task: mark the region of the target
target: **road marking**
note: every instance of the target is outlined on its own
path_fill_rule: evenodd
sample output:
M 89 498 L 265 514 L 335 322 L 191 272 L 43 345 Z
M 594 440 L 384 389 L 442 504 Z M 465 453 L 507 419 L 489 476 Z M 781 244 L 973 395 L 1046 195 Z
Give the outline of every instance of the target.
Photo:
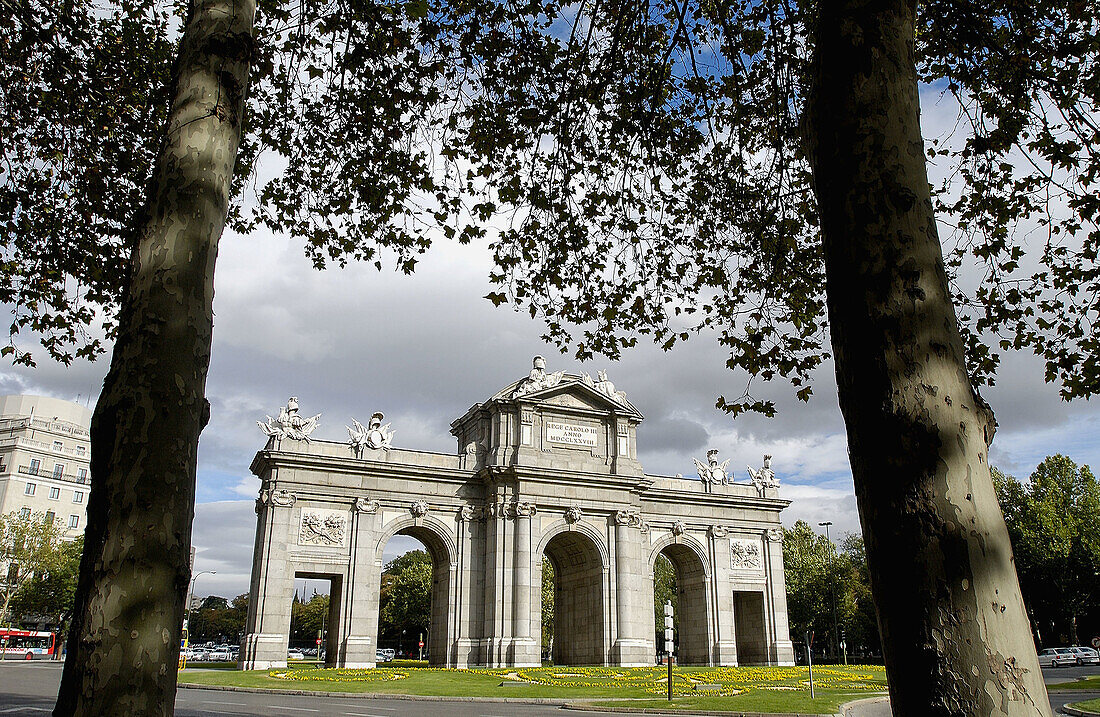
M 376 714 L 367 713 L 342 713 L 352 717 L 384 717 Z
M 269 707 L 276 709 L 297 711 L 310 712 L 320 712 L 320 710 L 316 709 L 284 706 L 272 705 Z
M 204 701 L 201 703 L 206 704 L 228 705 L 233 706 L 248 706 L 248 704 L 246 703 L 225 702 L 219 701 Z
M 30 711 L 51 712 L 52 710 L 48 708 L 35 707 L 29 706 L 24 707 L 17 707 L 0 710 L 0 713 L 10 713 Z

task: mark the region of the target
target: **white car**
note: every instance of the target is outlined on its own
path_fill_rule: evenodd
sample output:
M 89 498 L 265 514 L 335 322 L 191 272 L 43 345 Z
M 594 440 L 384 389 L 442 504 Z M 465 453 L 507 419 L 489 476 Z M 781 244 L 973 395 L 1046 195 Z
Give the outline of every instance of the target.
M 1076 654 L 1077 658 L 1076 664 L 1080 665 L 1089 664 L 1100 664 L 1100 652 L 1089 647 L 1077 646 L 1067 648 Z
M 301 650 L 293 649 L 288 651 L 287 656 L 287 660 L 305 660 L 305 655 Z
M 209 653 L 208 658 L 211 661 L 227 662 L 233 659 L 230 650 L 226 648 L 220 648 Z
M 1076 665 L 1078 658 L 1077 654 L 1069 648 L 1047 648 L 1038 653 L 1039 666 L 1058 667 L 1072 665 Z

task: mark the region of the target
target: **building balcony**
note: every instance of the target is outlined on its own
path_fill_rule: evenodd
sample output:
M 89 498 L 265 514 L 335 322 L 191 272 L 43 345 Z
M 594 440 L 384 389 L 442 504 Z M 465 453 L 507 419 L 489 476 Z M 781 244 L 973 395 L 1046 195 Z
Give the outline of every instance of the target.
M 44 468 L 19 465 L 17 470 L 19 474 L 80 484 L 89 484 L 89 477 L 82 478 L 72 474 L 59 474 Z

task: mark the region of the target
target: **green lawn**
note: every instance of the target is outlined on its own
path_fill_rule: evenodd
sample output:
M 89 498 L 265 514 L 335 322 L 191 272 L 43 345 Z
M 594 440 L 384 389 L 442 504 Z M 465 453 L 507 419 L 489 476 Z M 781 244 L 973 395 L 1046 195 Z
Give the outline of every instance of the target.
M 631 707 L 670 707 L 666 699 L 666 668 L 558 667 L 454 670 L 419 667 L 387 666 L 369 670 L 330 670 L 308 665 L 293 665 L 288 669 L 262 671 L 184 670 L 180 676 L 180 684 L 231 685 L 266 688 L 385 694 L 546 698 L 591 701 L 595 704 L 622 704 L 625 699 Z M 671 707 L 712 710 L 796 712 L 830 714 L 846 701 L 885 691 L 885 676 L 882 666 L 829 666 L 814 669 L 816 698 L 809 699 L 807 669 L 795 667 L 675 668 L 673 681 L 674 697 Z M 696 684 L 720 685 L 719 692 L 703 694 L 694 690 Z
M 1047 686 L 1049 690 L 1055 691 L 1072 690 L 1100 690 L 1100 676 L 1091 676 L 1082 680 L 1053 684 Z
M 1072 706 L 1085 711 L 1089 711 L 1100 715 L 1100 699 L 1093 699 L 1085 702 L 1073 703 Z

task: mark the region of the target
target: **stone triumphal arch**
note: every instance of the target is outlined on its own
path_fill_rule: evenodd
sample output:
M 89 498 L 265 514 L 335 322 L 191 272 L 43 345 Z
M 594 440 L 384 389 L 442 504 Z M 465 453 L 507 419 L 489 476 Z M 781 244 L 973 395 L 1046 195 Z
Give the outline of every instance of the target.
M 786 506 L 768 462 L 745 483 L 733 482 L 712 450 L 706 463 L 696 461 L 701 479 L 647 475 L 638 461 L 635 438 L 642 415 L 606 378 L 547 371 L 539 357 L 529 375 L 469 410 L 450 425 L 459 450 L 451 455 L 392 447 L 392 431 L 377 412 L 365 426 L 355 421 L 345 443 L 309 439 L 318 417 L 299 416 L 296 398 L 260 427 L 270 436 L 250 466 L 261 481 L 249 607 L 240 668 L 255 669 L 285 665 L 295 576 L 331 580 L 326 660 L 331 667 L 374 666 L 383 550 L 392 535 L 411 535 L 425 544 L 433 562 L 432 615 L 427 647 L 431 663 L 442 666 L 529 666 L 541 663 L 541 565 L 545 556 L 555 571 L 554 661 L 559 664 L 652 665 L 654 660 L 653 573 L 660 554 L 672 561 L 678 577 L 679 661 L 697 665 L 794 664 L 788 632 L 779 515 Z

